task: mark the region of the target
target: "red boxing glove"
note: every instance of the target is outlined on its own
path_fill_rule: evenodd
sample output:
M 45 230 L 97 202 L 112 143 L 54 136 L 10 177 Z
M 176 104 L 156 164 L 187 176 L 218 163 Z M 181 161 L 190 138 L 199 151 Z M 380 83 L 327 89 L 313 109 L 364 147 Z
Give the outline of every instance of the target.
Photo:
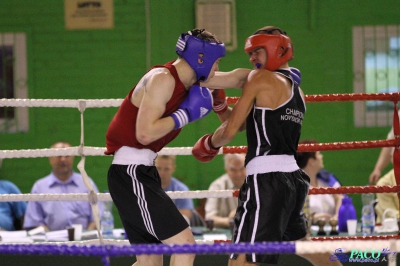
M 209 134 L 205 135 L 197 141 L 193 147 L 192 151 L 192 155 L 198 160 L 202 162 L 208 162 L 212 160 L 219 152 L 220 148 L 214 148 L 211 143 L 211 138 L 213 134 Z
M 215 113 L 219 114 L 223 114 L 228 108 L 228 104 L 227 104 L 225 91 L 222 89 L 216 89 L 212 92 L 213 102 L 213 109 Z

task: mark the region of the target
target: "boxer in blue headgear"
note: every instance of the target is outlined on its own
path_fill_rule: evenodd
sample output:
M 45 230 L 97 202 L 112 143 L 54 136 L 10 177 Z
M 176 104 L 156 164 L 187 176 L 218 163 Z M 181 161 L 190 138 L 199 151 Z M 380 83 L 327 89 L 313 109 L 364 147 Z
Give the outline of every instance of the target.
M 210 72 L 213 65 L 217 59 L 225 56 L 226 52 L 225 45 L 220 41 L 211 35 L 212 38 L 205 40 L 203 35 L 200 34 L 206 30 L 202 29 L 195 29 L 181 34 L 176 45 L 176 52 L 180 57 L 184 58 L 195 72 L 197 77 L 197 80 L 203 82 L 207 80 Z
M 179 135 L 182 127 L 205 117 L 214 107 L 214 98 L 206 84 L 200 84 L 201 80 L 208 81 L 215 88 L 221 89 L 230 88 L 242 88 L 249 70 L 230 72 L 219 72 L 219 61 L 225 54 L 225 47 L 211 32 L 196 29 L 182 35 L 178 44 L 178 58 L 161 65 L 156 65 L 149 69 L 131 90 L 126 95 L 117 112 L 111 121 L 106 134 L 106 154 L 113 155 L 113 161 L 109 168 L 108 177 L 108 185 L 110 194 L 122 220 L 126 234 L 131 244 L 196 244 L 189 224 L 179 211 L 174 203 L 162 188 L 159 174 L 154 163 L 159 151 Z M 142 265 L 163 266 L 163 255 L 157 254 L 150 255 L 136 255 L 137 261 L 135 265 Z M 170 266 L 193 266 L 195 254 L 172 254 Z M 218 112 L 224 109 L 218 105 Z

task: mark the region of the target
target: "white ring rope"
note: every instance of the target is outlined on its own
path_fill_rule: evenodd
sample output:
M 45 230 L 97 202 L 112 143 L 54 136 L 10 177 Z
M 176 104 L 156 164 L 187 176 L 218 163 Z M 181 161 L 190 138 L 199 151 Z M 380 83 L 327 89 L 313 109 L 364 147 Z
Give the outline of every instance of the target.
M 6 99 L 2 98 L 4 99 L 0 99 L 0 107 L 58 107 L 77 108 L 79 109 L 83 102 L 87 108 L 91 108 L 114 107 L 119 107 L 124 99 L 81 99 L 77 100 L 45 99 Z
M 40 157 L 63 156 L 109 156 L 104 154 L 106 148 L 85 146 L 75 146 L 77 147 L 61 148 L 56 148 L 34 149 L 12 150 L 0 150 L 0 159 L 13 158 L 35 158 Z M 192 155 L 191 151 L 193 147 L 183 147 L 181 148 L 164 148 L 157 154 L 162 155 Z
M 84 193 L 71 193 L 67 194 L 4 194 L 0 195 L 0 202 L 33 201 L 90 201 L 90 194 Z M 172 191 L 166 192 L 172 199 L 197 198 L 222 198 L 233 197 L 233 192 L 236 190 L 198 190 L 196 191 Z M 111 197 L 109 193 L 94 193 L 96 196 L 98 201 L 112 201 Z
M 384 247 L 395 246 L 395 250 L 390 249 L 397 252 L 400 251 L 399 248 L 400 241 L 392 239 L 390 240 L 335 240 L 337 241 L 331 240 L 323 241 L 324 244 L 318 243 L 320 241 L 296 241 L 296 254 L 304 254 L 327 253 L 331 253 L 338 248 L 342 248 L 345 252 L 349 252 L 353 249 L 362 250 L 372 250 L 376 249 L 380 250 Z M 392 242 L 396 243 L 393 246 Z
M 26 245 L 44 245 L 42 244 L 51 245 L 66 245 L 70 246 L 74 245 L 78 246 L 97 245 L 102 245 L 102 243 L 98 240 L 100 239 L 89 239 L 91 240 L 74 241 L 70 241 L 64 242 L 66 241 L 58 242 L 60 241 L 40 242 L 27 243 L 22 242 L 17 244 Z M 125 246 L 129 246 L 130 245 L 129 240 L 121 239 L 103 239 L 103 243 L 107 245 Z M 213 244 L 216 242 L 213 240 L 196 240 L 196 244 Z M 8 245 L 11 243 L 2 243 L 0 240 L 0 245 Z

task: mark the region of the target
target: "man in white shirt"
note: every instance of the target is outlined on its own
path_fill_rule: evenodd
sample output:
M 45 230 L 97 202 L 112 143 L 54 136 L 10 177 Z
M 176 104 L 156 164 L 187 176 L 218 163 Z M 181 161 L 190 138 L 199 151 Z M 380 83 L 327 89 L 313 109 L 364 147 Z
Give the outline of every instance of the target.
M 244 181 L 246 177 L 246 169 L 244 164 L 245 158 L 245 154 L 226 154 L 224 157 L 224 165 L 226 173 L 221 176 L 214 181 L 210 185 L 209 190 L 236 190 L 240 188 Z M 231 197 L 227 198 L 208 198 L 205 207 L 205 215 L 206 219 L 214 219 L 214 226 L 219 227 L 229 227 L 230 220 L 234 217 L 238 203 L 238 199 L 235 197 Z

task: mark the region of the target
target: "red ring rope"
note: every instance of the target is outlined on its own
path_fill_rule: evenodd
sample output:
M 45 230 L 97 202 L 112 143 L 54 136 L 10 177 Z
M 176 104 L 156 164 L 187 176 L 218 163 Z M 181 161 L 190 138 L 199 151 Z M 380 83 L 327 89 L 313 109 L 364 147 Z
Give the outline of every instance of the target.
M 374 100 L 387 101 L 391 101 L 396 102 L 400 101 L 400 92 L 395 92 L 393 93 L 373 93 L 369 94 L 365 93 L 338 94 L 323 94 L 309 95 L 305 95 L 306 102 L 324 102 L 345 101 L 370 101 Z M 234 104 L 238 101 L 239 97 L 228 97 L 227 100 L 228 104 Z

